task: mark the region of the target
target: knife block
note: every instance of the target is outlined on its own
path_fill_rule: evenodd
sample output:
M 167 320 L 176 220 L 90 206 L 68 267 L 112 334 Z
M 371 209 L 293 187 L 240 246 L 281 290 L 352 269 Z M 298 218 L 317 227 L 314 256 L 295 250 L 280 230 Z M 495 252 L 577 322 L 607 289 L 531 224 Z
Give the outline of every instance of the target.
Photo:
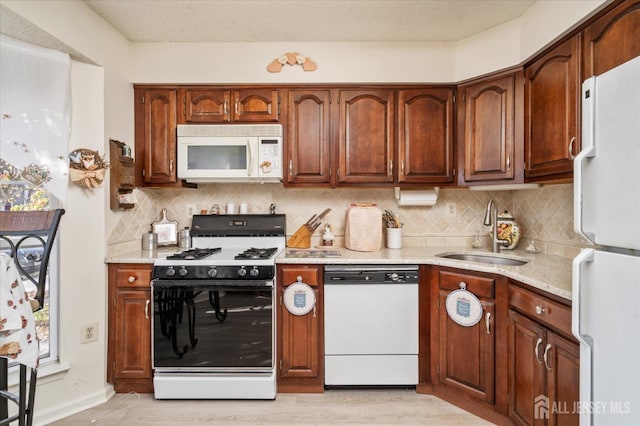
M 287 247 L 296 248 L 310 248 L 311 244 L 311 236 L 313 231 L 308 225 L 304 224 L 288 239 L 286 243 Z

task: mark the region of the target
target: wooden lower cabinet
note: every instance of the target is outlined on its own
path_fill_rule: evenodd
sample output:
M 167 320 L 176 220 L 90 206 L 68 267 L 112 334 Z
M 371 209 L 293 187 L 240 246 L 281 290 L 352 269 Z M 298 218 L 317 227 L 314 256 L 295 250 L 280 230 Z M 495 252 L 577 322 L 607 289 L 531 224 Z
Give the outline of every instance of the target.
M 151 363 L 151 332 L 150 281 L 153 264 L 109 264 L 108 269 L 109 300 L 108 315 L 108 344 L 107 381 L 113 384 L 115 391 L 124 393 L 133 391 L 141 393 L 153 393 L 153 377 Z
M 507 421 L 506 374 L 506 303 L 507 291 L 506 280 L 502 277 L 486 273 L 446 268 L 435 268 L 437 272 L 431 272 L 431 357 L 432 367 L 431 374 L 434 394 L 495 423 L 503 424 Z M 454 321 L 449 315 L 446 308 L 447 297 L 453 292 L 462 288 L 472 293 L 480 300 L 482 308 L 481 320 L 473 326 L 463 326 Z
M 322 282 L 323 270 L 321 265 L 278 265 L 277 302 L 277 328 L 276 332 L 277 346 L 277 392 L 316 392 L 320 393 L 324 391 L 323 287 Z M 287 287 L 299 281 L 307 284 L 315 290 L 316 302 L 315 308 L 305 315 L 295 315 L 289 312 L 283 302 L 284 293 Z
M 512 307 L 532 317 L 530 318 L 510 308 L 508 315 L 509 341 L 509 416 L 517 425 L 576 425 L 580 422 L 576 410 L 576 403 L 579 399 L 579 344 L 551 329 L 547 326 L 554 322 L 553 315 L 564 315 L 563 309 L 570 313 L 570 308 L 560 306 L 532 293 L 512 287 L 510 298 Z M 533 310 L 529 311 L 526 307 L 526 298 L 531 298 Z M 533 321 L 534 315 L 544 317 L 539 321 Z M 562 334 L 570 333 L 568 329 L 563 327 Z

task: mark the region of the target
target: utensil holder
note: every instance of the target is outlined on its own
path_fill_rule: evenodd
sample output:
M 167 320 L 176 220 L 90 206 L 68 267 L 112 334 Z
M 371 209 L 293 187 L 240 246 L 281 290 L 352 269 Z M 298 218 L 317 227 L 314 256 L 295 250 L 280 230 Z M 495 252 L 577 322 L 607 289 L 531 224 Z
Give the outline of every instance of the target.
M 386 228 L 387 232 L 387 248 L 392 249 L 398 249 L 402 248 L 402 228 Z

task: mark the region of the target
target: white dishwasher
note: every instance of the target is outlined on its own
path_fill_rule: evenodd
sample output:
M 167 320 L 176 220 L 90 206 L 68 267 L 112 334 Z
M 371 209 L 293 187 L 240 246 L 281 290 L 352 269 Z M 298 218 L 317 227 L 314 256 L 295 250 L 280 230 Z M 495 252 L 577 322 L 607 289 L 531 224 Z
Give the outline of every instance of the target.
M 324 276 L 325 386 L 344 386 L 359 385 L 382 386 L 417 385 L 418 378 L 418 265 L 326 265 Z

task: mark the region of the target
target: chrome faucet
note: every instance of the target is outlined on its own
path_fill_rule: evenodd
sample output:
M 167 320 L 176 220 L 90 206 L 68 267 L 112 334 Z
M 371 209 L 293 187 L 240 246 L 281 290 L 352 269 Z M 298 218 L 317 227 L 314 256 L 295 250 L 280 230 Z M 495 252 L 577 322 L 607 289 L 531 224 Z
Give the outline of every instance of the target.
M 492 226 L 492 252 L 499 253 L 501 246 L 506 246 L 507 242 L 498 238 L 497 225 L 497 210 L 495 206 L 495 201 L 491 198 L 488 203 L 484 220 L 484 225 L 488 226 Z

